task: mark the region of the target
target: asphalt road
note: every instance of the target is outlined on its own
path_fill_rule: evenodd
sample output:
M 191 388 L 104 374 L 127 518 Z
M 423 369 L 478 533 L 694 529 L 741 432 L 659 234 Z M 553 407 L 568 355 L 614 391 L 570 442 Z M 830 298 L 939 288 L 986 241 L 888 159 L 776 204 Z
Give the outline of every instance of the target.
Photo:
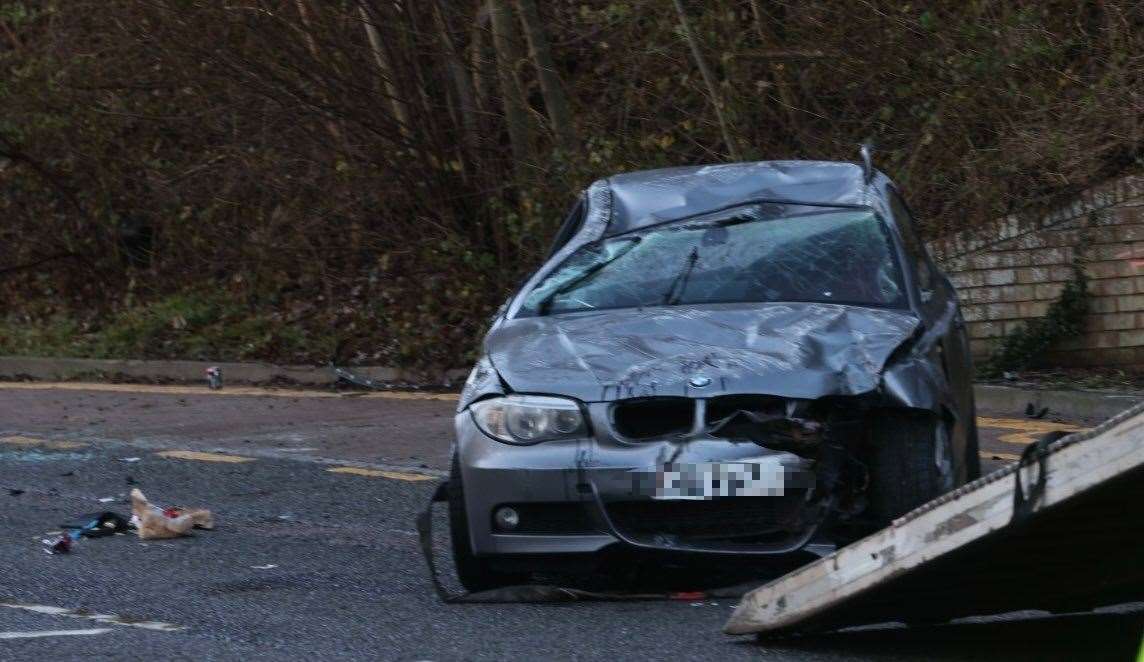
M 420 398 L 228 390 L 215 394 L 188 387 L 50 387 L 0 383 L 0 659 L 505 659 L 732 659 L 829 660 L 1132 659 L 1144 625 L 1144 610 L 1123 607 L 1106 613 L 1060 616 L 1026 614 L 909 630 L 897 625 L 775 643 L 723 636 L 719 629 L 736 601 L 726 599 L 562 604 L 445 605 L 436 597 L 426 575 L 413 524 L 447 462 L 453 403 L 450 397 Z M 80 541 L 70 555 L 47 555 L 41 541 L 75 515 L 106 509 L 130 513 L 123 500 L 131 481 L 158 503 L 209 507 L 217 513 L 218 529 L 171 541 L 142 541 L 132 535 Z M 1027 421 L 1010 411 L 983 417 L 985 469 L 995 468 L 1046 428 L 1076 425 L 1066 421 Z

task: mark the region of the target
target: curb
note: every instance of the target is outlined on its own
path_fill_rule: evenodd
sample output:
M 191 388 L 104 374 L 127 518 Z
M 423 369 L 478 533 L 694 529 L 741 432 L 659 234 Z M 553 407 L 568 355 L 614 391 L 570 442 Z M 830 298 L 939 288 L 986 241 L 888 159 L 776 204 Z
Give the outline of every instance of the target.
M 259 384 L 277 383 L 313 386 L 333 386 L 340 380 L 328 366 L 282 366 L 266 363 L 216 362 L 177 360 L 118 360 L 0 356 L 0 380 L 68 381 L 85 380 L 205 383 L 207 367 L 217 367 L 221 370 L 224 383 Z M 352 367 L 353 373 L 379 383 L 396 384 L 426 384 L 425 374 L 384 366 Z M 435 380 L 436 385 L 449 385 L 463 381 L 468 373 L 466 369 L 447 370 Z
M 1023 415 L 1028 404 L 1032 403 L 1036 410 L 1048 407 L 1050 414 L 1072 420 L 1091 422 L 1103 421 L 1131 407 L 1144 401 L 1144 395 L 1100 391 L 1030 389 L 988 384 L 975 384 L 974 391 L 977 411 Z
M 291 384 L 311 386 L 333 386 L 340 380 L 327 366 L 281 366 L 263 363 L 214 363 L 202 361 L 167 360 L 117 360 L 27 357 L 0 357 L 0 379 L 47 381 L 120 381 L 204 383 L 207 367 L 220 367 L 226 384 Z M 1144 395 L 1097 391 L 1032 389 L 990 384 L 975 384 L 974 389 L 977 408 L 983 411 L 1022 415 L 1030 402 L 1037 410 L 1047 406 L 1052 414 L 1069 419 L 1092 422 L 1107 419 L 1144 400 Z M 425 385 L 424 375 L 391 367 L 368 366 L 352 368 L 355 374 L 380 383 Z M 467 369 L 452 369 L 439 376 L 438 385 L 458 384 L 467 376 Z

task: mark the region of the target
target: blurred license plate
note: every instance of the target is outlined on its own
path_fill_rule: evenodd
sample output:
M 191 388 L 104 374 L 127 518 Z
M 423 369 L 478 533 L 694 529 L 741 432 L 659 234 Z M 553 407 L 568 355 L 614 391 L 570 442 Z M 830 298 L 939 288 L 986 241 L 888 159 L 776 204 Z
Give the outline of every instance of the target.
M 719 463 L 667 464 L 657 474 L 653 499 L 701 500 L 725 497 L 750 496 L 783 496 L 786 483 L 787 468 L 776 462 L 727 462 Z

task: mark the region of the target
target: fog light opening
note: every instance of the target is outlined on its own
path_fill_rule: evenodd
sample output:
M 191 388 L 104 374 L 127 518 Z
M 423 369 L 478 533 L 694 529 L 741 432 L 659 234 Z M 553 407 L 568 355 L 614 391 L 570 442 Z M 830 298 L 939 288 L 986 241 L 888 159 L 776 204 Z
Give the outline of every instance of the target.
M 514 509 L 510 507 L 501 507 L 496 510 L 494 514 L 494 522 L 497 528 L 503 531 L 511 531 L 516 529 L 520 523 L 520 517 L 518 512 Z

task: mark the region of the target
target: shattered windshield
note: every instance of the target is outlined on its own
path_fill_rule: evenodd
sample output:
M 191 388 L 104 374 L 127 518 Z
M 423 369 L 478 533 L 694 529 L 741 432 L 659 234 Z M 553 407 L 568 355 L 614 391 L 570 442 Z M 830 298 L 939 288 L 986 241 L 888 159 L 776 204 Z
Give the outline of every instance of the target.
M 538 284 L 526 298 L 519 315 L 534 316 L 591 310 L 687 304 L 750 302 L 819 302 L 894 307 L 905 307 L 904 287 L 888 233 L 880 219 L 869 210 L 808 208 L 808 213 L 774 215 L 770 205 L 748 205 L 725 211 L 597 241 L 580 248 Z

